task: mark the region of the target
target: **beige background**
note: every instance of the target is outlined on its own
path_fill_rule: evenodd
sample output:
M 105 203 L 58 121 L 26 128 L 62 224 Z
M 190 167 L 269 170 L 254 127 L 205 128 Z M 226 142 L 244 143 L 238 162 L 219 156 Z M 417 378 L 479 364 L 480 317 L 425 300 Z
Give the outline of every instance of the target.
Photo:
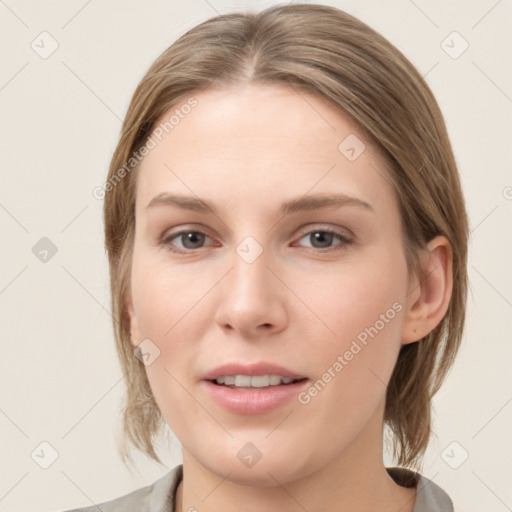
M 181 461 L 177 440 L 163 453 L 169 468 L 162 468 L 142 457 L 138 459 L 138 472 L 130 473 L 121 463 L 116 449 L 123 384 L 114 349 L 110 315 L 107 263 L 103 248 L 101 202 L 93 197 L 92 189 L 102 183 L 131 94 L 146 68 L 169 44 L 191 27 L 216 14 L 249 8 L 259 10 L 275 2 L 230 2 L 222 0 L 163 1 L 77 0 L 43 2 L 0 0 L 0 151 L 1 159 L 0 218 L 1 234 L 0 299 L 2 356 L 0 360 L 0 511 L 56 511 L 105 501 L 150 483 Z M 352 2 L 324 2 L 345 9 L 378 30 L 406 54 L 428 80 L 444 113 L 461 173 L 471 221 L 472 235 L 469 268 L 471 283 L 466 337 L 456 366 L 436 400 L 436 429 L 422 472 L 446 489 L 462 511 L 501 511 L 512 509 L 511 460 L 512 387 L 510 383 L 512 283 L 510 268 L 512 191 L 511 160 L 512 73 L 510 63 L 512 5 L 510 0 L 454 1 L 401 0 Z M 456 60 L 446 53 L 441 43 L 455 30 L 470 46 Z M 42 237 L 48 237 L 58 250 L 45 264 L 31 250 Z M 453 55 L 465 41 L 453 35 L 447 40 Z M 39 443 L 48 442 L 59 456 L 46 470 L 37 465 L 51 462 L 51 449 Z M 39 53 L 50 50 L 54 39 L 59 48 L 44 60 Z

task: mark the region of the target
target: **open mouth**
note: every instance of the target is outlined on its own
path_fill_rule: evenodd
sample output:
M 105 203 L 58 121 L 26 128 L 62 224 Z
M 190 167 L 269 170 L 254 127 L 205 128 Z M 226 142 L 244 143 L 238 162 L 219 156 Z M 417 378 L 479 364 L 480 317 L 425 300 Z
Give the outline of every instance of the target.
M 222 376 L 209 381 L 214 384 L 232 389 L 258 389 L 275 388 L 283 386 L 288 386 L 308 379 L 306 378 L 294 379 L 277 375 L 248 376 L 244 375 L 234 375 L 232 376 Z
M 297 397 L 302 388 L 308 385 L 309 378 L 292 374 L 285 377 L 277 374 L 243 375 L 244 374 L 226 375 L 224 372 L 215 371 L 216 375 L 207 375 L 203 382 L 205 391 L 214 402 L 229 412 L 235 414 L 249 415 L 264 414 L 278 408 L 283 407 Z

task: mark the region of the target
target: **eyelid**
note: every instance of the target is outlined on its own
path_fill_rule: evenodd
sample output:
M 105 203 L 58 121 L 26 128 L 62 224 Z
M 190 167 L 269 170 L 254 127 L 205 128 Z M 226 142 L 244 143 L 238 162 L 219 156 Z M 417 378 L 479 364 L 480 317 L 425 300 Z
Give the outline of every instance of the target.
M 355 235 L 349 229 L 340 227 L 339 226 L 335 227 L 329 225 L 315 224 L 313 225 L 309 225 L 301 229 L 299 233 L 299 238 L 301 238 L 305 235 L 309 234 L 313 232 L 330 232 L 346 239 L 350 239 L 351 240 L 355 239 Z M 346 233 L 342 232 L 345 231 Z
M 166 229 L 161 236 L 160 239 L 166 239 L 166 238 L 178 236 L 179 234 L 193 232 L 204 234 L 212 238 L 210 234 L 210 230 L 202 225 L 188 224 L 183 224 L 185 225 L 180 225 L 173 228 Z

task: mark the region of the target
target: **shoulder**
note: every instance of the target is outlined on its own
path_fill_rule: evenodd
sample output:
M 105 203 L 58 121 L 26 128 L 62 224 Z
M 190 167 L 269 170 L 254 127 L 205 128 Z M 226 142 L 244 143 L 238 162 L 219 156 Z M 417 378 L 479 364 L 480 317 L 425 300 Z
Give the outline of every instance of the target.
M 416 487 L 417 491 L 415 504 L 413 512 L 454 512 L 454 508 L 453 503 L 448 494 L 438 485 L 429 479 L 417 472 L 404 468 L 398 467 L 386 468 L 388 473 L 396 483 L 405 487 Z
M 101 503 L 81 508 L 64 511 L 67 512 L 96 512 L 100 510 L 103 512 L 132 512 L 136 510 L 139 512 L 174 512 L 174 497 L 176 489 L 182 477 L 182 465 L 180 464 L 152 484 L 136 490 L 120 497 Z

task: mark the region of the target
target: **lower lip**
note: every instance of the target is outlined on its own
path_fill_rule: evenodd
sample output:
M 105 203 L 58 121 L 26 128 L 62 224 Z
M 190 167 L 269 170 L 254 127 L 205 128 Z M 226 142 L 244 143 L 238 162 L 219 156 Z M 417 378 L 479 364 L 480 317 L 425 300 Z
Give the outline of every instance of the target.
M 210 381 L 202 381 L 207 391 L 216 403 L 231 412 L 238 414 L 244 414 L 249 415 L 262 414 L 278 408 L 297 396 L 307 383 L 308 379 L 287 385 L 271 386 L 267 388 L 233 389 L 222 385 L 217 385 Z

